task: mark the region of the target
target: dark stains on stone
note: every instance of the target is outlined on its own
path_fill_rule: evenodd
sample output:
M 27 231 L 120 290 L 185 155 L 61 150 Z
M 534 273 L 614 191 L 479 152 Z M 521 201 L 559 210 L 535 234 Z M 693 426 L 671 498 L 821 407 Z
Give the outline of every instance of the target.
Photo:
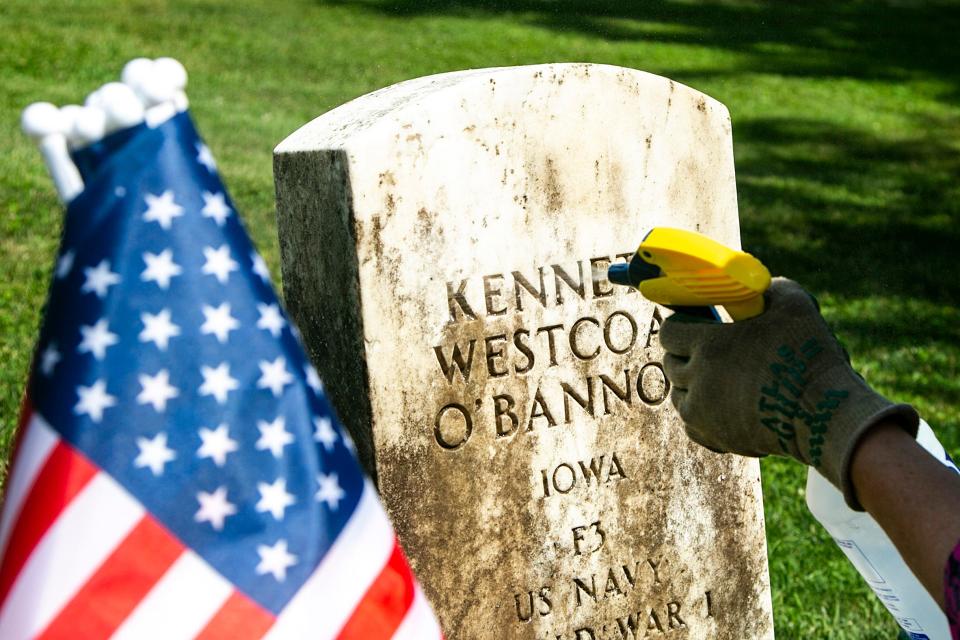
M 433 216 L 428 212 L 426 208 L 421 207 L 417 213 L 418 226 L 420 231 L 421 236 L 425 239 L 431 238 L 433 234 Z M 425 318 L 427 315 L 425 311 Z
M 386 171 L 379 174 L 379 186 L 396 186 L 396 182 L 392 172 L 390 171 Z
M 373 256 L 380 262 L 384 256 L 384 244 L 381 236 L 383 229 L 380 216 L 372 216 L 372 219 L 370 225 L 370 244 L 371 242 Z
M 547 210 L 552 213 L 559 213 L 563 207 L 563 195 L 558 173 L 552 158 L 547 158 L 544 176 L 544 185 Z

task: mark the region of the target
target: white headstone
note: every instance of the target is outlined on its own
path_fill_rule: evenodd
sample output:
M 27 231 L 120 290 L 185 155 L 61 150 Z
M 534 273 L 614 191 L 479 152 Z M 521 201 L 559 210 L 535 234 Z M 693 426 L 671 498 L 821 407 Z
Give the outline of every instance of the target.
M 276 147 L 275 170 L 286 302 L 379 490 L 421 582 L 450 639 L 605 640 L 652 637 L 744 640 L 773 637 L 758 464 L 754 460 L 714 454 L 689 442 L 668 399 L 657 334 L 664 313 L 634 291 L 612 287 L 605 277 L 609 262 L 627 259 L 650 227 L 664 225 L 697 230 L 732 246 L 740 246 L 729 113 L 722 104 L 681 84 L 634 70 L 603 65 L 561 64 L 458 72 L 408 81 L 361 97 L 310 122 Z

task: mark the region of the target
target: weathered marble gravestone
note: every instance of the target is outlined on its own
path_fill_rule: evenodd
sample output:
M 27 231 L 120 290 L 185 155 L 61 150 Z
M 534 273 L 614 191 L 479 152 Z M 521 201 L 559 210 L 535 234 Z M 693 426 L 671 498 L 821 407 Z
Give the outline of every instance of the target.
M 369 471 L 374 474 L 399 536 L 450 639 L 605 640 L 648 637 L 738 639 L 773 638 L 758 464 L 750 459 L 716 455 L 689 443 L 669 400 L 657 335 L 664 312 L 627 289 L 614 289 L 604 276 L 609 262 L 626 259 L 652 225 L 696 229 L 733 246 L 740 244 L 730 122 L 726 107 L 699 92 L 657 76 L 608 65 L 562 64 L 459 72 L 412 80 L 363 96 L 308 123 L 277 147 L 274 159 L 286 302 Z

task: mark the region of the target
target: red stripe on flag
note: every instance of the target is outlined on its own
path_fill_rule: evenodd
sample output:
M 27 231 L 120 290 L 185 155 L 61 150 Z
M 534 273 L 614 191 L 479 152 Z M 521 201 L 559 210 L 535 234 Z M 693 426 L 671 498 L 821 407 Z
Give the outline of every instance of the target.
M 368 590 L 338 635 L 340 640 L 373 640 L 391 638 L 410 608 L 415 595 L 414 578 L 399 544 L 394 540 L 393 551 L 388 561 Z
M 151 517 L 145 516 L 103 563 L 39 637 L 44 638 L 109 637 L 136 607 L 182 553 L 184 546 Z
M 259 638 L 263 637 L 273 624 L 275 620 L 274 616 L 242 593 L 235 591 L 194 640 L 215 640 L 220 639 L 241 640 Z
M 16 578 L 36 546 L 53 523 L 74 498 L 98 472 L 96 467 L 62 441 L 54 448 L 25 498 L 12 530 L 0 570 L 0 605 L 5 601 Z

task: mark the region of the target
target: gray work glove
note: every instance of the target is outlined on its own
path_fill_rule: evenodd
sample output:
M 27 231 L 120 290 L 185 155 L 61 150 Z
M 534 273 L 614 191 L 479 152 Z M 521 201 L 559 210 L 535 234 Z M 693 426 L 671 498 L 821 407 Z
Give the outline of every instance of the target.
M 842 491 L 849 507 L 862 511 L 849 478 L 849 466 L 856 444 L 869 428 L 884 420 L 892 420 L 916 437 L 920 417 L 910 405 L 893 403 L 874 391 L 851 367 L 845 353 L 823 319 L 813 298 L 794 281 L 777 277 L 766 294 L 766 311 L 757 317 L 732 323 L 709 323 L 676 313 L 664 322 L 659 336 L 665 349 L 664 368 L 672 385 L 671 398 L 685 424 L 689 438 L 716 452 L 758 457 L 771 453 L 790 456 L 816 469 Z

